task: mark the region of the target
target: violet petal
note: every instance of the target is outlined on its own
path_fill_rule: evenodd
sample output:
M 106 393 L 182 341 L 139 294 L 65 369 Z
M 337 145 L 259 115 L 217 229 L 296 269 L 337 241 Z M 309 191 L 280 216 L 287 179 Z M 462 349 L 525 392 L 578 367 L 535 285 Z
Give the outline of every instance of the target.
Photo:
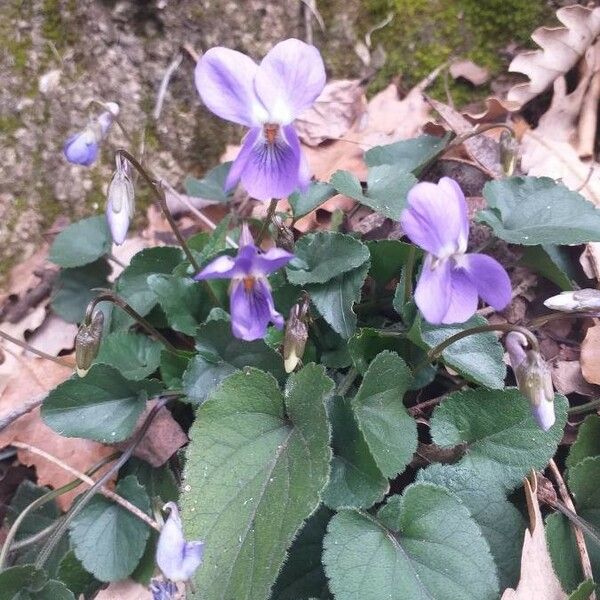
M 488 304 L 497 310 L 502 310 L 511 302 L 512 292 L 510 279 L 504 268 L 496 260 L 489 256 L 482 254 L 475 253 L 463 256 L 460 260 L 461 265 L 476 288 L 479 296 Z

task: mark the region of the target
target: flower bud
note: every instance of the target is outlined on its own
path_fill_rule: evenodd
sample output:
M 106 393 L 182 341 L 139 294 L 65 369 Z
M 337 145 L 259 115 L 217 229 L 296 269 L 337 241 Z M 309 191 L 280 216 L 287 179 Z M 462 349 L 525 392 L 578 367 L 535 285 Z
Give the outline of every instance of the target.
M 518 145 L 516 140 L 512 134 L 507 130 L 503 130 L 500 136 L 499 146 L 500 148 L 500 161 L 503 171 L 506 176 L 511 176 L 514 172 L 516 165 L 518 150 Z
M 96 160 L 98 155 L 100 142 L 105 138 L 109 131 L 115 118 L 119 112 L 119 108 L 117 104 L 113 102 L 106 103 L 107 111 L 101 113 L 97 119 L 93 119 L 82 131 L 70 137 L 64 145 L 63 151 L 65 156 L 69 162 L 85 166 L 89 166 Z
M 75 347 L 76 367 L 77 373 L 80 377 L 84 377 L 90 368 L 93 361 L 97 356 L 102 337 L 104 322 L 104 315 L 101 310 L 96 310 L 93 314 L 89 324 L 84 321 L 80 326 L 75 339 Z
M 544 305 L 550 309 L 565 312 L 580 312 L 578 311 L 600 312 L 600 290 L 590 289 L 583 289 L 581 290 L 563 292 L 544 301 Z
M 306 324 L 308 312 L 308 298 L 303 298 L 300 302 L 296 304 L 291 308 L 285 329 L 283 350 L 284 366 L 287 373 L 291 373 L 300 362 L 304 353 L 305 347 L 308 337 L 308 329 Z
M 115 244 L 120 245 L 125 241 L 129 227 L 130 221 L 133 217 L 135 209 L 135 190 L 129 172 L 129 163 L 118 154 L 116 156 L 116 170 L 108 187 L 107 198 L 106 215 L 111 235 Z
M 170 502 L 165 505 L 165 509 L 170 507 L 170 513 L 168 518 L 161 530 L 158 541 L 156 555 L 156 561 L 164 576 L 174 582 L 183 581 L 189 581 L 202 562 L 204 543 L 199 541 L 186 542 L 183 533 L 182 525 L 177 506 L 174 502 Z
M 510 332 L 506 337 L 505 343 L 520 392 L 529 400 L 533 417 L 540 428 L 546 431 L 555 423 L 554 402 L 554 392 L 550 372 L 540 353 L 534 350 L 525 350 L 528 344 L 524 335 L 517 332 Z

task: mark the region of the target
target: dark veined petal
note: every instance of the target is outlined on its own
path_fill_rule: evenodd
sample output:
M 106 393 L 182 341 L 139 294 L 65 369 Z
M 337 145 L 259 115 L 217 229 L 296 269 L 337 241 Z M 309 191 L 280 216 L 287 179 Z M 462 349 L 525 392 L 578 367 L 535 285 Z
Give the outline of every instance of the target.
M 276 44 L 264 58 L 260 64 L 255 77 L 255 89 L 258 96 L 269 113 L 268 121 L 282 125 L 288 125 L 304 110 L 310 107 L 325 87 L 326 77 L 323 61 L 317 48 L 297 39 L 289 39 Z

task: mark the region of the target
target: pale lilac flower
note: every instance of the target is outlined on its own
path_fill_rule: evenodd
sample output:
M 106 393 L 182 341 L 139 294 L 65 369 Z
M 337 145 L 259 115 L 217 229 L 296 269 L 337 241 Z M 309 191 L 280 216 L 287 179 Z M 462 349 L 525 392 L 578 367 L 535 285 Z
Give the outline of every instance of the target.
M 156 561 L 164 576 L 168 579 L 175 582 L 182 581 L 188 581 L 193 575 L 202 562 L 204 543 L 200 541 L 187 542 L 184 537 L 182 525 L 177 506 L 174 502 L 169 502 L 164 507 L 170 509 L 170 513 L 160 532 L 156 554 Z
M 84 130 L 70 137 L 66 142 L 63 149 L 64 155 L 70 163 L 86 166 L 90 166 L 97 158 L 101 141 L 105 138 L 119 112 L 119 107 L 115 102 L 110 102 L 105 105 L 108 110 L 100 114 L 98 118 L 91 121 Z
M 527 340 L 523 334 L 512 331 L 506 337 L 505 344 L 515 376 L 519 390 L 529 400 L 533 417 L 538 425 L 542 430 L 547 431 L 555 423 L 554 400 L 554 394 L 551 376 L 550 372 L 545 362 L 538 352 L 532 349 L 524 350 L 528 345 Z
M 108 188 L 107 197 L 106 216 L 112 238 L 115 244 L 120 245 L 125 241 L 127 234 L 130 222 L 134 215 L 135 205 L 135 192 L 130 173 L 129 163 L 121 155 L 117 153 L 116 158 L 116 168 Z
M 437 184 L 422 182 L 415 185 L 408 193 L 408 206 L 403 212 L 400 220 L 404 231 L 411 241 L 427 252 L 415 293 L 415 302 L 427 321 L 434 324 L 460 323 L 469 319 L 477 310 L 478 296 L 497 310 L 505 308 L 511 300 L 511 287 L 509 278 L 503 267 L 494 259 L 486 255 L 477 253 L 466 254 L 469 229 L 466 201 L 458 183 L 451 178 L 443 177 Z
M 221 256 L 209 263 L 194 279 L 198 280 L 219 279 L 231 279 L 229 294 L 230 298 L 230 309 L 233 335 L 240 339 L 251 341 L 263 338 L 270 321 L 279 329 L 283 328 L 284 320 L 281 314 L 275 310 L 272 294 L 267 275 L 283 267 L 292 259 L 294 255 L 280 248 L 272 248 L 263 253 L 255 246 L 247 225 L 244 224 L 240 238 L 240 246 L 236 257 Z
M 198 62 L 195 73 L 195 83 L 203 102 L 214 113 L 225 120 L 251 127 L 225 181 L 225 191 L 230 190 L 240 181 L 250 195 L 260 200 L 285 197 L 298 188 L 305 189 L 311 177 L 292 123 L 297 116 L 312 105 L 323 89 L 326 78 L 323 62 L 319 52 L 315 47 L 296 39 L 289 39 L 275 45 L 258 65 L 247 55 L 220 46 L 208 50 Z

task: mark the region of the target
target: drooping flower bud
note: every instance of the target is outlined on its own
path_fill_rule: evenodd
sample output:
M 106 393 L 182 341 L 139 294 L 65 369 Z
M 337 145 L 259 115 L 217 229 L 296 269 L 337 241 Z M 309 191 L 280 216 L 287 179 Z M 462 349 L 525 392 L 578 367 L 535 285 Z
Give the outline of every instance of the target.
M 500 152 L 500 161 L 503 171 L 506 176 L 511 176 L 514 172 L 516 165 L 518 150 L 518 143 L 512 134 L 508 130 L 503 130 L 500 136 L 499 144 Z
M 156 561 L 164 576 L 174 582 L 188 581 L 200 565 L 202 561 L 204 545 L 202 541 L 186 542 L 178 509 L 174 502 L 170 502 L 165 505 L 165 509 L 170 508 L 169 516 L 162 528 L 159 537 L 156 554 Z
M 105 105 L 107 110 L 99 115 L 98 119 L 93 119 L 82 131 L 70 137 L 66 142 L 63 149 L 64 154 L 69 162 L 85 166 L 89 166 L 96 160 L 99 150 L 99 145 L 106 136 L 119 112 L 119 107 L 115 102 L 110 102 Z
M 590 289 L 584 289 L 580 290 L 563 292 L 544 301 L 545 306 L 552 310 L 567 312 L 577 312 L 581 311 L 594 312 L 600 312 L 600 290 Z
M 519 390 L 529 401 L 534 419 L 540 428 L 546 431 L 555 423 L 554 400 L 554 392 L 550 372 L 539 352 L 532 349 L 525 350 L 528 344 L 527 340 L 523 334 L 514 331 L 507 334 L 505 343 L 516 379 Z
M 308 337 L 307 321 L 309 304 L 308 298 L 304 297 L 296 304 L 291 308 L 285 329 L 283 350 L 284 366 L 287 373 L 291 373 L 301 361 L 305 348 Z
M 84 377 L 87 373 L 91 366 L 93 361 L 97 356 L 102 337 L 104 322 L 104 315 L 101 310 L 96 310 L 93 314 L 90 323 L 83 322 L 80 326 L 77 334 L 75 340 L 76 371 L 80 377 Z
M 111 235 L 115 244 L 120 245 L 125 241 L 127 234 L 130 222 L 134 215 L 135 207 L 135 192 L 130 173 L 129 163 L 120 154 L 116 154 L 116 168 L 108 188 L 107 197 L 106 215 Z

